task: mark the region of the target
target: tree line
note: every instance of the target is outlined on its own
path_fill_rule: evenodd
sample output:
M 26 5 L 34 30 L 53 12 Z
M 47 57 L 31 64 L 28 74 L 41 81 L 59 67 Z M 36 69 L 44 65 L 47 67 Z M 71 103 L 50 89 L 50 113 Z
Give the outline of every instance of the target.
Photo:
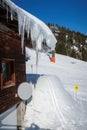
M 82 61 L 87 61 L 87 35 L 82 34 L 79 32 L 73 31 L 65 27 L 62 27 L 57 24 L 53 24 L 47 23 L 48 27 L 51 29 L 55 36 L 57 40 L 56 48 L 55 49 L 56 53 L 65 55 L 73 57 L 77 59 L 84 60 Z

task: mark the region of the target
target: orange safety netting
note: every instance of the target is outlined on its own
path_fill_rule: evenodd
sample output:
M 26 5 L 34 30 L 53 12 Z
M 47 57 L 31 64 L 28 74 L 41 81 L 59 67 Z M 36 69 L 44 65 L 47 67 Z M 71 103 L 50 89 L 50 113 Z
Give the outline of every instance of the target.
M 55 62 L 55 57 L 52 57 L 50 58 L 51 62 Z

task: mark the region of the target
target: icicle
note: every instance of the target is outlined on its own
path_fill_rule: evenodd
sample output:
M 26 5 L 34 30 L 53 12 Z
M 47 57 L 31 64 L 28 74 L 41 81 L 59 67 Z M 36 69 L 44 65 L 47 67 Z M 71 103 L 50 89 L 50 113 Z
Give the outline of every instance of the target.
M 24 41 L 24 36 L 25 30 L 27 34 L 27 38 L 29 38 L 30 30 L 31 32 L 31 37 L 32 43 L 34 47 L 34 49 L 36 49 L 36 45 L 34 44 L 38 43 L 37 49 L 43 51 L 41 50 L 47 51 L 51 49 L 52 50 L 56 49 L 55 48 L 55 45 L 57 41 L 56 40 L 52 32 L 51 31 L 44 23 L 34 16 L 22 9 L 16 5 L 10 0 L 2 0 L 2 3 L 1 1 L 2 6 L 6 8 L 7 10 L 7 21 L 8 19 L 8 10 L 10 7 L 11 11 L 11 20 L 13 20 L 13 14 L 16 13 L 17 13 L 18 19 L 18 27 L 19 35 L 21 35 L 21 41 L 22 51 L 23 53 Z M 43 46 L 43 39 L 46 39 L 46 43 L 47 48 L 45 47 L 44 49 Z M 25 17 L 27 18 L 24 18 Z
M 19 34 L 21 37 L 21 43 L 22 53 L 23 55 L 24 47 L 24 40 L 25 30 L 26 20 L 26 16 L 25 16 L 22 14 L 21 13 L 19 9 L 18 11 L 18 26 Z
M 0 0 L 0 4 L 1 4 L 1 0 Z
M 6 17 L 8 23 L 8 6 L 6 6 L 6 7 L 7 12 Z
M 36 75 L 38 72 L 38 53 L 39 53 L 37 49 L 36 50 Z
M 18 15 L 18 31 L 20 36 L 21 34 L 22 22 L 21 24 L 22 20 L 19 12 Z
M 1 3 L 4 8 L 5 8 L 5 4 L 3 0 L 2 1 L 2 3 Z
M 35 42 L 36 44 L 36 74 L 38 70 L 38 59 L 39 61 L 38 57 L 39 53 L 38 49 L 37 42 Z
M 22 53 L 23 55 L 24 47 L 24 41 L 25 29 L 25 21 L 26 19 L 24 15 L 23 23 L 21 24 L 23 24 L 22 27 L 21 37 L 21 41 Z
M 11 8 L 11 21 L 13 21 L 13 12 Z
M 28 21 L 27 20 L 25 27 L 25 29 L 27 33 L 27 39 L 29 39 L 29 33 L 30 29 L 29 31 Z
M 30 31 L 31 30 L 30 21 L 29 19 L 26 19 L 25 29 L 27 33 L 27 39 L 29 39 Z

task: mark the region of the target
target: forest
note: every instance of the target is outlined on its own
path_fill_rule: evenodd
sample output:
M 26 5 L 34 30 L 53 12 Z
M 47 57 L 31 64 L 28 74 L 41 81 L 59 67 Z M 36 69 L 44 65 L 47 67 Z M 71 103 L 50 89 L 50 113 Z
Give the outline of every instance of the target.
M 87 61 L 87 35 L 82 34 L 79 32 L 74 31 L 69 29 L 65 27 L 62 27 L 57 24 L 53 24 L 47 23 L 48 27 L 51 29 L 55 36 L 57 40 L 57 42 L 55 50 L 56 53 L 66 55 L 80 60 Z

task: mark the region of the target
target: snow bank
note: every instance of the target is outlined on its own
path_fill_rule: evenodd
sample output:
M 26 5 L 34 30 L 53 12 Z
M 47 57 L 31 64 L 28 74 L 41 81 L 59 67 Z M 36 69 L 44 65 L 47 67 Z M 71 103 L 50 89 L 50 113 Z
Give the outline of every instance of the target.
M 80 121 L 81 111 L 79 107 L 77 102 L 66 92 L 61 83 L 59 79 L 55 76 L 47 76 L 46 75 L 38 77 L 37 82 L 35 83 L 31 81 L 33 85 L 34 89 L 33 90 L 33 96 L 32 101 L 27 104 L 27 106 L 25 118 L 25 124 L 24 122 L 25 127 L 29 129 L 30 128 L 34 127 L 43 128 L 47 130 L 48 129 L 52 130 L 56 130 L 60 128 L 64 128 L 64 130 L 67 128 L 67 130 L 71 130 L 70 129 L 72 125 L 74 129 L 75 127 L 78 123 Z
M 23 52 L 24 42 L 24 35 L 26 31 L 27 35 L 27 38 L 29 38 L 29 34 L 31 34 L 32 44 L 34 49 L 40 50 L 43 51 L 54 50 L 56 42 L 57 42 L 52 32 L 51 31 L 44 23 L 34 16 L 22 9 L 9 0 L 2 0 L 2 3 L 0 0 L 0 2 L 2 5 L 2 6 L 6 8 L 7 12 L 7 20 L 8 18 L 8 11 L 10 7 L 11 17 L 11 19 L 12 21 L 16 12 L 18 19 L 18 25 L 19 35 L 21 35 L 21 42 L 22 50 Z
M 17 103 L 16 105 L 4 112 L 5 113 L 0 114 L 0 130 L 17 130 Z

